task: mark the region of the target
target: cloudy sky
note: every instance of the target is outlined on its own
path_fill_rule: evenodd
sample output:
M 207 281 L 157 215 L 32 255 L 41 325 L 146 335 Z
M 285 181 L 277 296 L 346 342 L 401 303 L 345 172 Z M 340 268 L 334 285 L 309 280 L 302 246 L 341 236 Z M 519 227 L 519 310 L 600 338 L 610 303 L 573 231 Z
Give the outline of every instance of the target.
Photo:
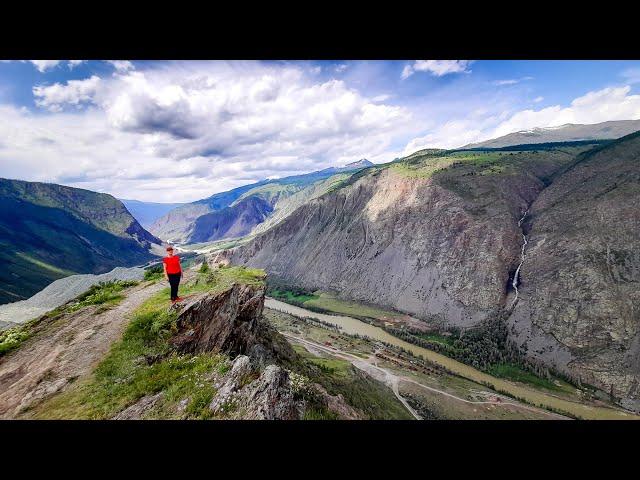
M 0 177 L 57 183 L 110 193 L 120 198 L 162 202 L 191 201 L 258 180 L 303 173 L 366 158 L 379 164 L 426 147 L 451 148 L 529 128 L 640 118 L 640 62 L 614 61 L 468 61 L 464 60 L 272 62 L 189 61 L 185 62 L 33 60 L 0 62 Z

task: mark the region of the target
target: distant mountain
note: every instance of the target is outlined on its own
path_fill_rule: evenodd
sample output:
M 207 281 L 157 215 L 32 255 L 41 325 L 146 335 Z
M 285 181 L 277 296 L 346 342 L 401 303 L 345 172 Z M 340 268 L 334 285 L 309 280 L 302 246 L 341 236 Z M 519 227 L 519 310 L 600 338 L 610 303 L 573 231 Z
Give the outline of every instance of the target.
M 369 160 L 363 159 L 340 167 L 332 167 L 306 174 L 262 181 L 217 194 L 205 199 L 179 206 L 154 222 L 149 229 L 152 233 L 167 241 L 183 243 L 198 243 L 247 235 L 277 212 L 281 212 L 288 198 L 310 187 L 323 182 L 333 176 L 348 174 L 374 165 Z M 291 204 L 285 211 L 289 212 Z
M 28 298 L 58 278 L 77 273 L 104 273 L 118 266 L 131 266 L 144 263 L 155 256 L 149 250 L 160 245 L 161 241 L 145 230 L 127 210 L 121 202 L 110 195 L 60 185 L 0 179 L 0 257 L 3 267 L 0 271 L 0 304 Z
M 158 219 L 173 209 L 183 205 L 182 203 L 161 203 L 145 202 L 136 200 L 120 199 L 120 200 L 134 217 L 144 228 L 148 228 Z
M 595 124 L 568 124 L 557 127 L 535 128 L 530 130 L 520 131 L 482 142 L 469 144 L 461 148 L 497 148 L 525 144 L 530 144 L 586 140 L 616 139 L 640 130 L 640 120 L 624 120 L 620 121 L 611 121 Z

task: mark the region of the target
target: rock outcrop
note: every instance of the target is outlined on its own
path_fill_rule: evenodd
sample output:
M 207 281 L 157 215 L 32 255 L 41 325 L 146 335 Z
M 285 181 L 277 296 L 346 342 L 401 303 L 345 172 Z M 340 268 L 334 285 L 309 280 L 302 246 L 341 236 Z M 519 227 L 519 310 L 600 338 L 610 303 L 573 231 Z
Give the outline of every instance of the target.
M 170 341 L 179 353 L 223 352 L 233 357 L 240 355 L 249 355 L 261 365 L 277 361 L 284 362 L 290 361 L 296 355 L 284 338 L 261 318 L 264 305 L 264 287 L 237 283 L 230 288 L 220 292 L 206 293 L 196 297 L 185 305 L 177 321 L 178 331 Z
M 289 372 L 279 366 L 272 364 L 267 366 L 260 372 L 249 357 L 243 355 L 237 357 L 230 372 L 218 386 L 218 391 L 210 406 L 214 414 L 227 416 L 231 418 L 238 418 L 254 420 L 293 420 L 302 418 L 304 407 L 304 401 L 295 398 Z
M 287 341 L 263 319 L 264 286 L 235 284 L 222 292 L 201 294 L 183 307 L 177 321 L 177 330 L 170 342 L 178 353 L 192 353 L 213 352 L 226 354 L 233 359 L 230 370 L 224 375 L 210 377 L 216 392 L 210 404 L 211 412 L 216 418 L 266 420 L 291 420 L 303 418 L 308 408 L 325 410 L 342 419 L 359 419 L 363 416 L 347 403 L 341 395 L 331 395 L 321 386 L 312 382 L 305 376 L 294 370 L 300 370 L 303 363 Z M 159 398 L 148 396 L 119 414 L 118 418 L 140 418 Z

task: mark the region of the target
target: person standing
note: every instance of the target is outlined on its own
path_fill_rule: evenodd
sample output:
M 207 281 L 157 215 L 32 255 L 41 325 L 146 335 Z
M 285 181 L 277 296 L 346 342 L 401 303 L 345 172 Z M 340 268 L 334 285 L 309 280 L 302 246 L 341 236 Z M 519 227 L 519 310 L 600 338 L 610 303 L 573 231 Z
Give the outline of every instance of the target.
M 167 256 L 163 258 L 163 262 L 164 274 L 171 287 L 171 302 L 174 303 L 183 299 L 178 296 L 178 291 L 179 285 L 182 275 L 182 271 L 179 257 L 175 254 L 172 246 L 166 247 Z

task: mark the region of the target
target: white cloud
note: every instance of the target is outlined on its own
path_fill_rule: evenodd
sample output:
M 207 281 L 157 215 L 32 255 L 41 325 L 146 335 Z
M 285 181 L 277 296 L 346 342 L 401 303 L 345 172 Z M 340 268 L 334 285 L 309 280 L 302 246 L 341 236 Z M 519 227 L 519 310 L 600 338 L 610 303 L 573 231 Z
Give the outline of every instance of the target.
M 125 60 L 108 60 L 107 62 L 111 64 L 115 69 L 118 73 L 126 72 L 135 68 L 131 61 Z
M 100 85 L 101 79 L 95 75 L 85 80 L 70 80 L 65 84 L 56 83 L 50 86 L 37 85 L 33 87 L 33 91 L 36 105 L 53 112 L 57 112 L 62 110 L 64 105 L 70 105 L 79 106 L 80 104 L 92 101 Z
M 640 95 L 630 95 L 630 85 L 621 87 L 612 87 L 590 92 L 573 100 L 569 106 L 565 107 L 558 105 L 546 107 L 539 110 L 527 109 L 515 113 L 503 112 L 499 114 L 479 111 L 473 112 L 466 117 L 450 121 L 429 131 L 426 135 L 415 138 L 408 143 L 404 151 L 405 156 L 423 148 L 456 148 L 468 144 L 502 136 L 513 132 L 540 127 L 560 126 L 568 123 L 591 124 L 614 120 L 640 119 Z M 537 101 L 542 101 L 542 97 L 538 97 Z
M 640 83 L 640 68 L 634 67 L 636 68 L 631 68 L 624 70 L 621 74 L 623 78 L 624 78 L 626 83 L 631 84 Z
M 402 79 L 406 79 L 414 73 L 417 72 L 428 72 L 433 75 L 438 77 L 454 73 L 468 73 L 472 72 L 468 68 L 472 61 L 466 60 L 417 60 L 412 64 L 406 65 L 403 70 L 401 76 Z
M 60 64 L 61 60 L 29 60 L 37 69 L 37 70 L 41 72 L 45 72 L 45 71 L 53 68 Z
M 69 68 L 72 69 L 81 64 L 85 62 L 85 60 L 21 60 L 16 60 L 24 63 L 30 63 L 39 71 L 43 73 L 56 67 L 62 63 L 66 62 Z M 2 60 L 2 62 L 11 62 L 15 60 Z
M 156 201 L 192 201 L 214 193 L 275 175 L 282 177 L 342 164 L 361 158 L 381 159 L 390 149 L 392 140 L 412 128 L 411 113 L 405 108 L 372 101 L 339 80 L 320 81 L 303 67 L 268 65 L 255 62 L 188 62 L 168 64 L 159 68 L 125 72 L 102 78 L 95 77 L 34 87 L 35 104 L 55 114 L 43 112 L 34 114 L 0 106 L 0 176 L 53 182 L 112 193 L 120 197 Z
M 390 94 L 380 94 L 382 95 L 378 95 L 372 98 L 371 101 L 376 102 L 383 102 L 388 100 L 394 97 L 394 95 Z
M 539 96 L 534 99 L 533 100 L 534 103 L 539 103 L 544 100 L 544 97 L 540 96 Z
M 344 71 L 348 68 L 349 65 L 347 64 L 339 64 L 334 67 L 335 72 L 340 73 Z
M 630 85 L 622 87 L 612 87 L 590 92 L 573 100 L 569 106 L 564 108 L 558 105 L 547 107 L 540 110 L 525 110 L 517 113 L 499 125 L 492 134 L 497 137 L 513 132 L 538 127 L 545 127 L 558 126 L 569 123 L 590 124 L 613 120 L 640 119 L 640 95 L 629 95 Z
M 520 83 L 524 81 L 533 80 L 533 77 L 528 76 L 520 78 L 514 79 L 512 79 L 496 80 L 492 82 L 493 85 L 500 86 L 512 85 Z

